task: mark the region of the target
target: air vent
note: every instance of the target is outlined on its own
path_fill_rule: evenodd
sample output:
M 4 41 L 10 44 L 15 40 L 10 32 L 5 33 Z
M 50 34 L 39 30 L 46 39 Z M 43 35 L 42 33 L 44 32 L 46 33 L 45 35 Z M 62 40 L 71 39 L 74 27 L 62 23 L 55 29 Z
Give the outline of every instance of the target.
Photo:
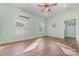
M 22 15 L 18 16 L 24 18 L 29 19 L 29 17 Z

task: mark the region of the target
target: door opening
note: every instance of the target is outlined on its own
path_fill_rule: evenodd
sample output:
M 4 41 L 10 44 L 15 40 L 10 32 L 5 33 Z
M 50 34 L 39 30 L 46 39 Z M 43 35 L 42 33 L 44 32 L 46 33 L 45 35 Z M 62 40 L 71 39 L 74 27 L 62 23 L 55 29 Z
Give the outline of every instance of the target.
M 68 20 L 63 23 L 65 23 L 65 27 L 64 34 L 66 44 L 75 49 L 77 49 L 76 34 L 76 19 L 71 19 L 73 20 Z

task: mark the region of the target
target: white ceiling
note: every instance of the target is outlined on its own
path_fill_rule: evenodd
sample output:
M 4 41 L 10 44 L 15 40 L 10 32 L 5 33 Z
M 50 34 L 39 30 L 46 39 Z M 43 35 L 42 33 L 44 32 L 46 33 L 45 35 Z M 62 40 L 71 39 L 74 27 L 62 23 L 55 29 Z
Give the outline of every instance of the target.
M 58 13 L 60 13 L 66 10 L 71 9 L 78 7 L 79 9 L 79 4 L 77 3 L 58 3 L 56 7 L 55 6 L 53 10 L 53 7 L 52 10 L 47 16 L 43 13 L 41 13 L 41 9 L 43 8 L 37 6 L 38 4 L 42 4 L 40 3 L 11 3 L 13 4 L 9 4 L 23 9 L 30 11 L 28 12 L 31 12 L 42 17 L 49 17 Z

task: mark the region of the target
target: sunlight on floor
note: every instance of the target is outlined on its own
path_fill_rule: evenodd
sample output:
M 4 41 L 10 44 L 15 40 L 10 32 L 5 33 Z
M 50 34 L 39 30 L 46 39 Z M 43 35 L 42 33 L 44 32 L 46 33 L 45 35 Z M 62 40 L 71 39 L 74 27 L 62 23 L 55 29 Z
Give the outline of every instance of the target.
M 0 47 L 0 50 L 4 49 L 10 46 L 11 45 L 8 45 Z
M 77 52 L 70 47 L 65 45 L 64 45 L 60 43 L 57 43 L 65 54 L 72 56 L 73 54 L 73 56 L 77 56 L 78 54 L 79 53 L 75 53 Z
M 35 40 L 25 51 L 24 49 L 24 53 L 33 49 L 36 48 L 42 39 L 42 38 Z

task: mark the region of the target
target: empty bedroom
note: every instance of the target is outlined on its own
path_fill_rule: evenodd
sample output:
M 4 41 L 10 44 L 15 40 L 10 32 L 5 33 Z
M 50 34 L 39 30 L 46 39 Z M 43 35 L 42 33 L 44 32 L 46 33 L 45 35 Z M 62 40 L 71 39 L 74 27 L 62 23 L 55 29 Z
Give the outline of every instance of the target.
M 79 3 L 0 3 L 0 56 L 79 56 L 79 35 L 78 37 L 79 33 Z

